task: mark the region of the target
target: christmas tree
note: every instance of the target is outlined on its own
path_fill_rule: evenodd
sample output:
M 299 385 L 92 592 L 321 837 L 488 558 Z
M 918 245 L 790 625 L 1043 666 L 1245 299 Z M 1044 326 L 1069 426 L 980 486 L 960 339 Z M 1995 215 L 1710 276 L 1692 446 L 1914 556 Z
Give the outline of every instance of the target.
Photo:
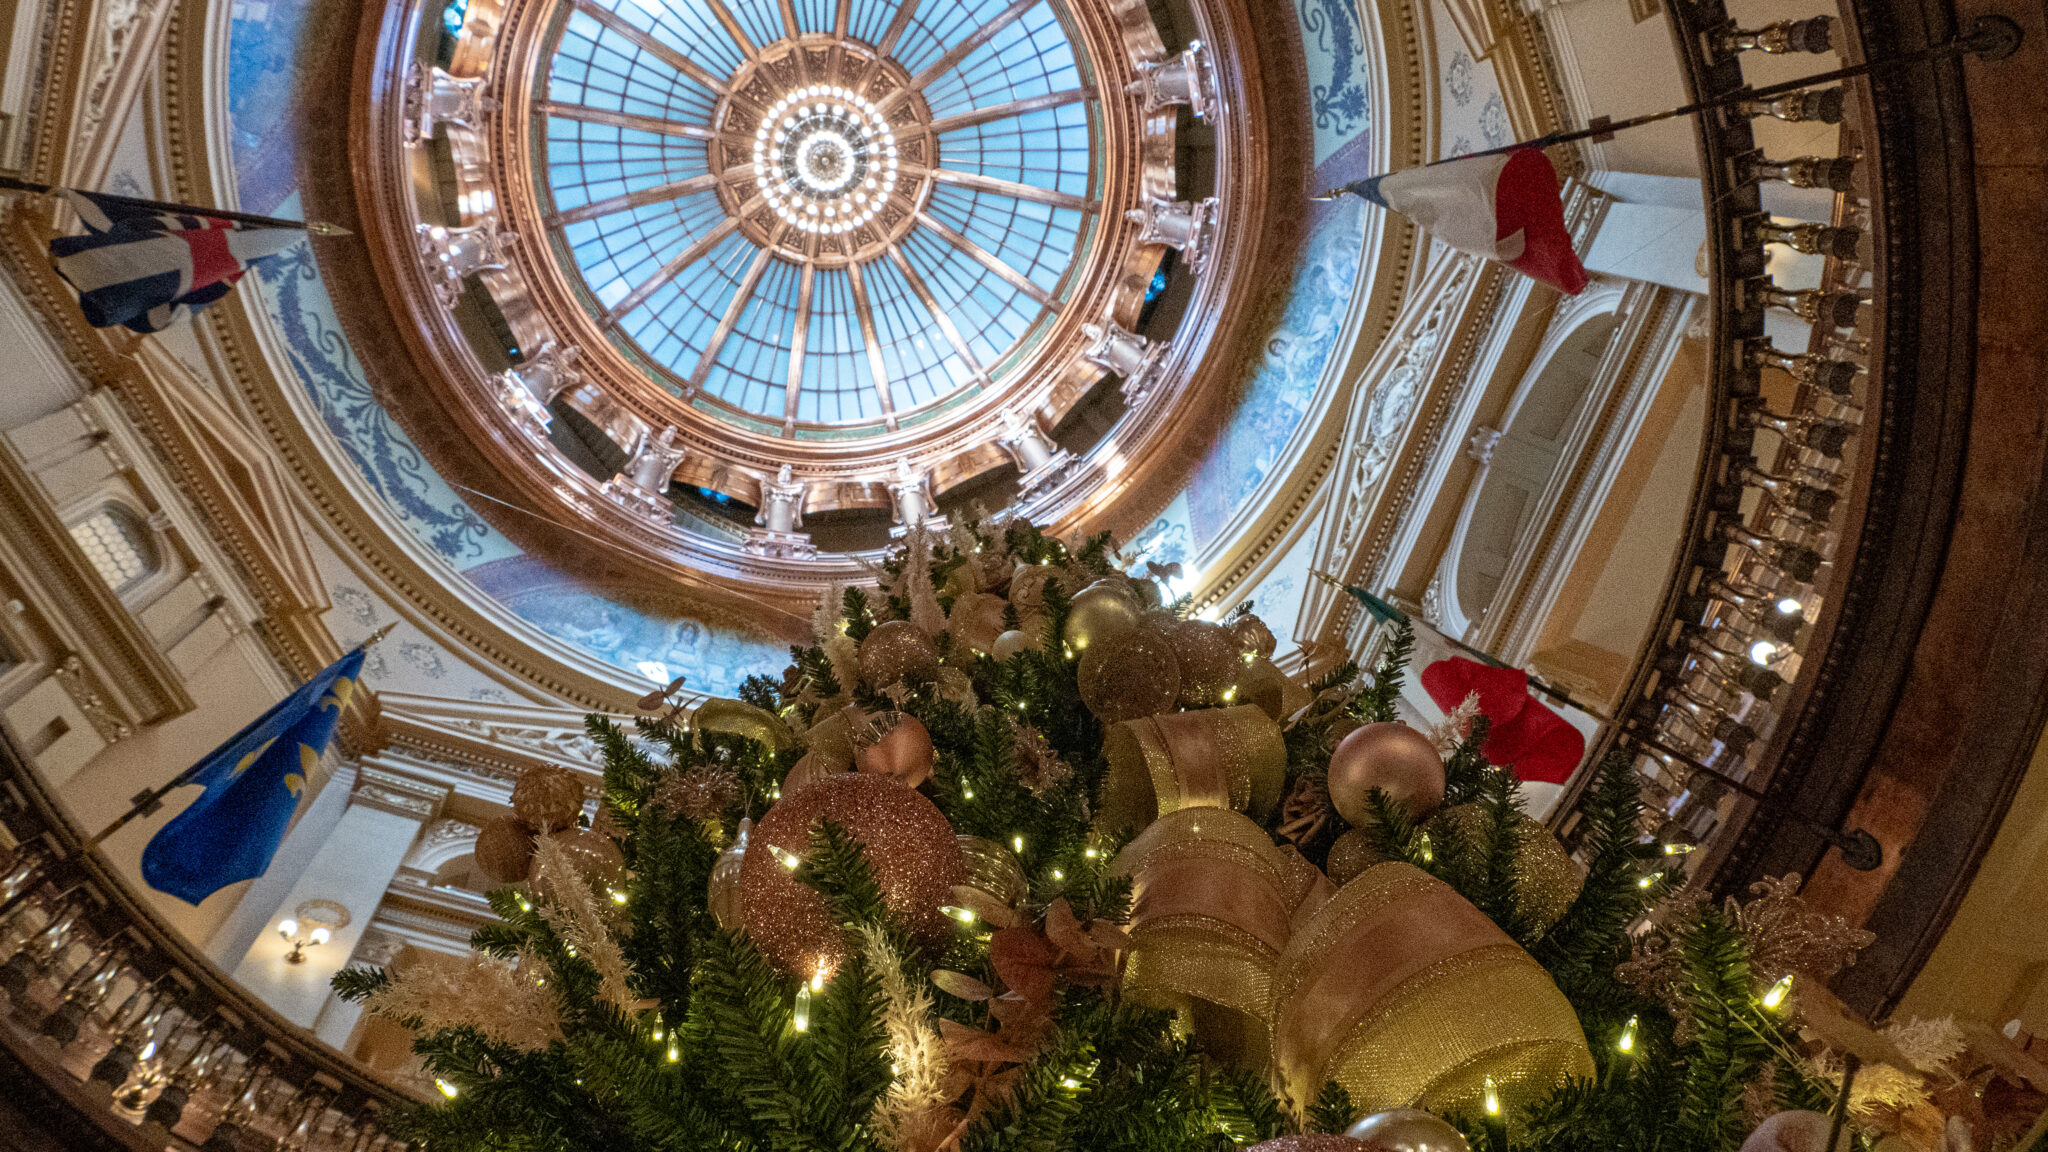
M 605 759 L 602 806 L 586 825 L 581 785 L 567 772 L 531 771 L 478 843 L 478 863 L 506 882 L 468 960 L 339 973 L 338 991 L 416 1032 L 415 1052 L 445 1099 L 394 1120 L 429 1149 L 573 1149 L 1181 1152 L 1270 1142 L 1273 1149 L 1736 1149 L 1761 1119 L 1823 1147 L 1845 1067 L 1795 1030 L 1793 1011 L 1864 942 L 1776 885 L 1745 908 L 1666 900 L 1679 857 L 1650 836 L 1627 762 L 1600 765 L 1577 822 L 1573 855 L 1518 807 L 1513 767 L 1484 760 L 1485 720 L 1471 700 L 1430 734 L 1400 723 L 1395 708 L 1410 649 L 1403 633 L 1369 675 L 1350 664 L 1301 686 L 1272 665 L 1273 634 L 1244 608 L 1221 624 L 1192 619 L 1150 579 L 1126 575 L 1106 536 L 1073 547 L 1014 521 L 914 533 L 867 587 L 834 590 L 785 677 L 685 710 L 657 694 L 634 729 L 591 717 Z M 1870 1106 L 1839 1121 L 1873 1132 Z

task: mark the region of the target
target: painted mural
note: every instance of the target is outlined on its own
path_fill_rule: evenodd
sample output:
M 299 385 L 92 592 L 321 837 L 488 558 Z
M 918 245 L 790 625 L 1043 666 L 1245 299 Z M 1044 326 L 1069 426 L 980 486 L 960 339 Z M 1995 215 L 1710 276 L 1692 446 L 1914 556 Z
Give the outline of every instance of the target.
M 378 403 L 334 312 L 310 246 L 302 244 L 275 261 L 265 261 L 243 292 L 255 292 L 327 430 L 396 520 L 485 593 L 548 635 L 575 645 L 635 677 L 686 675 L 694 689 L 727 694 L 750 672 L 778 671 L 787 660 L 784 648 L 744 628 L 721 628 L 616 602 L 529 556 L 498 532 L 437 474 L 412 440 Z M 230 128 L 239 208 L 288 216 L 299 215 L 297 176 L 300 77 L 310 64 L 307 54 L 334 20 L 348 18 L 346 7 L 333 0 L 235 0 L 227 56 Z M 378 659 L 400 661 L 430 681 L 446 673 L 438 653 L 425 644 L 409 643 Z

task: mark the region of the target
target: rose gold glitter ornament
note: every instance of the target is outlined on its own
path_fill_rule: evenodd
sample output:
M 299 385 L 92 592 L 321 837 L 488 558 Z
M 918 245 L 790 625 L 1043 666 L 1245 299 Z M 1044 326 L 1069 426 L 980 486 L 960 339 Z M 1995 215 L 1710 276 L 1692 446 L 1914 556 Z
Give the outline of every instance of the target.
M 561 846 L 575 870 L 587 881 L 608 883 L 617 881 L 624 873 L 624 858 L 618 846 L 610 839 L 586 829 L 574 828 L 550 834 L 549 839 Z
M 1179 622 L 1167 635 L 1176 656 L 1180 673 L 1179 703 L 1185 708 L 1213 707 L 1233 703 L 1243 667 L 1239 646 L 1228 630 L 1217 624 L 1196 620 Z
M 1383 722 L 1364 725 L 1344 738 L 1333 752 L 1327 778 L 1330 797 L 1340 816 L 1356 828 L 1368 822 L 1367 793 L 1377 786 L 1416 820 L 1426 819 L 1441 805 L 1445 788 L 1443 764 L 1428 736 L 1400 722 Z
M 1306 1133 L 1278 1137 L 1249 1147 L 1248 1152 L 1379 1152 L 1374 1147 L 1344 1136 L 1318 1133 Z
M 933 947 L 944 941 L 952 923 L 939 909 L 950 902 L 951 887 L 964 881 L 965 869 L 954 831 L 938 808 L 922 795 L 886 775 L 849 773 L 833 776 L 780 799 L 753 829 L 740 877 L 742 916 L 748 935 L 776 968 L 789 975 L 808 975 L 837 967 L 846 944 L 820 894 L 798 880 L 786 862 L 810 851 L 812 829 L 825 819 L 836 823 L 862 845 L 888 907 L 915 938 Z
M 931 637 L 906 619 L 877 624 L 860 643 L 859 654 L 862 677 L 872 687 L 878 690 L 913 677 L 929 676 L 939 665 L 939 650 Z
M 1341 887 L 1373 865 L 1384 861 L 1375 849 L 1368 833 L 1362 829 L 1352 828 L 1339 835 L 1329 849 L 1325 871 L 1331 882 Z
M 1105 724 L 1131 720 L 1171 710 L 1181 690 L 1182 677 L 1172 642 L 1155 632 L 1140 626 L 1110 643 L 1087 648 L 1081 655 L 1077 670 L 1079 696 L 1090 711 Z
M 899 712 L 883 712 L 871 717 L 869 729 L 856 733 L 856 763 L 859 771 L 890 776 L 914 789 L 925 782 L 932 774 L 935 752 L 931 736 L 923 724 L 910 714 Z
M 474 857 L 479 868 L 491 879 L 501 884 L 519 883 L 527 878 L 535 850 L 535 835 L 532 829 L 515 817 L 499 817 L 486 822 L 481 829 L 475 844 Z
M 584 801 L 584 785 L 573 773 L 566 769 L 550 765 L 537 765 L 523 770 L 514 786 L 511 800 L 515 815 L 535 830 L 558 830 L 574 826 Z

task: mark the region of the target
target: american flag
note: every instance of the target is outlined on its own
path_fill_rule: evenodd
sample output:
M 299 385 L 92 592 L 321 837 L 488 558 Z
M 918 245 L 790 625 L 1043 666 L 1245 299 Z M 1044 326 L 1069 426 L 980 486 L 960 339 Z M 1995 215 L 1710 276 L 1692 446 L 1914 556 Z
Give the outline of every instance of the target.
M 63 193 L 87 230 L 83 235 L 57 237 L 49 242 L 50 253 L 57 272 L 79 292 L 79 304 L 88 322 L 97 327 L 123 326 L 140 333 L 157 332 L 224 297 L 255 262 L 285 250 L 306 234 L 296 229 L 252 227 L 209 216 L 156 212 L 92 193 L 66 189 Z

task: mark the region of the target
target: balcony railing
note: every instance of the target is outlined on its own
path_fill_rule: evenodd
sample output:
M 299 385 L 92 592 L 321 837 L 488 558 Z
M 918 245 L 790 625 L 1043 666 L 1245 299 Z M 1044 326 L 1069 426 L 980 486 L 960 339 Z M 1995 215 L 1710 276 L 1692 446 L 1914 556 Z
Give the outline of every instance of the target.
M 43 1086 L 32 1103 L 69 1146 L 144 1149 L 199 1148 L 209 1152 L 397 1152 L 408 1145 L 382 1131 L 379 1114 L 398 1097 L 386 1086 L 250 996 L 143 903 L 53 803 L 12 743 L 0 737 L 0 822 L 13 848 L 0 856 L 0 1053 L 11 1065 L 5 1078 L 31 1077 Z

